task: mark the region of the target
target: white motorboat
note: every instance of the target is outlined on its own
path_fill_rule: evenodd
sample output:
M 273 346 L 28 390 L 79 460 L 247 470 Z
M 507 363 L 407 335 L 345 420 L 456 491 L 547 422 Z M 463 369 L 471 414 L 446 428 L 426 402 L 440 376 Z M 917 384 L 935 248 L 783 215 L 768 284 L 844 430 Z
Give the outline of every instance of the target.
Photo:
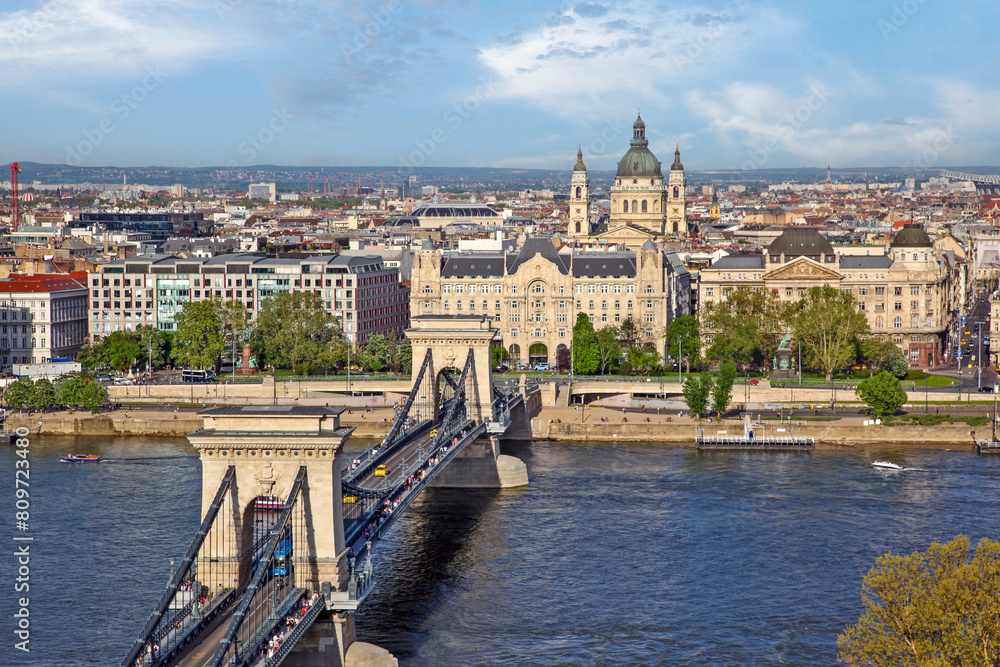
M 872 465 L 877 468 L 887 469 L 894 470 L 903 470 L 903 467 L 897 464 L 887 461 L 877 460 L 872 462 Z

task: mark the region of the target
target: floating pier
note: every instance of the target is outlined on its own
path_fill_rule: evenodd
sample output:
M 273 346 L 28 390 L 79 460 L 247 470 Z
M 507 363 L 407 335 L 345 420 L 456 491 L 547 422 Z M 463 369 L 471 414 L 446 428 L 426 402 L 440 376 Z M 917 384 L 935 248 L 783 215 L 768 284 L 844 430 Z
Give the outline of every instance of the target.
M 795 437 L 793 432 L 789 429 L 789 435 L 775 436 L 766 434 L 764 424 L 759 421 L 753 423 L 749 414 L 745 413 L 742 420 L 744 432 L 742 436 L 725 434 L 705 435 L 703 427 L 698 429 L 696 437 L 696 445 L 698 449 L 726 450 L 747 450 L 794 451 L 811 450 L 815 448 L 815 439 L 811 437 Z M 997 449 L 1000 451 L 1000 442 Z

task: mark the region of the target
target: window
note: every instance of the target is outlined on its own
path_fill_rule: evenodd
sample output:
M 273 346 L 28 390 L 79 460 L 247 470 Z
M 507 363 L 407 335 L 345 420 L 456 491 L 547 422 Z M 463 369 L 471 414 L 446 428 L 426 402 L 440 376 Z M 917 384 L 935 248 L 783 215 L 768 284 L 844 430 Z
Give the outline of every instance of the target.
M 633 294 L 634 292 L 634 288 L 635 288 L 634 284 L 629 284 L 627 285 L 626 286 L 626 293 L 629 294 Z
M 654 289 L 652 285 L 646 285 L 644 289 L 644 293 L 648 294 L 652 294 L 654 291 Z
M 600 293 L 605 294 L 609 293 L 609 286 L 606 284 L 602 284 L 600 287 Z
M 608 320 L 608 318 L 607 313 L 602 313 L 601 317 L 601 321 L 603 322 L 607 322 Z
M 858 291 L 859 296 L 867 296 L 868 294 L 868 288 L 866 287 L 860 287 Z
M 445 310 L 449 309 L 450 305 L 449 301 L 447 300 L 445 300 L 443 306 Z
M 897 311 L 901 311 L 902 309 L 902 303 L 900 302 L 895 302 L 894 305 L 894 310 Z
M 875 287 L 875 295 L 878 296 L 884 296 L 885 294 L 885 287 L 883 286 L 877 286 L 879 287 Z
M 902 287 L 897 286 L 893 288 L 894 292 L 894 296 L 901 296 L 902 294 Z
M 562 338 L 566 337 L 566 329 L 562 328 L 558 330 L 558 337 Z
M 607 309 L 607 302 L 606 300 L 602 300 L 601 304 L 601 308 L 603 309 Z
M 596 286 L 593 284 L 589 284 L 587 287 L 587 292 L 590 294 L 595 294 L 596 292 Z
M 590 300 L 589 303 L 589 309 L 594 309 L 594 300 Z
M 919 308 L 919 302 L 917 301 L 911 301 L 910 304 L 910 309 L 913 310 L 918 310 Z
M 495 309 L 499 310 L 501 307 L 501 303 L 498 299 L 496 302 L 495 300 Z
M 706 287 L 706 296 L 710 297 L 714 296 L 714 288 L 710 287 Z
M 581 284 L 577 284 L 575 290 L 576 294 L 583 294 L 584 292 L 584 286 Z
M 488 301 L 484 300 L 482 302 L 482 306 L 483 310 L 487 310 L 489 306 L 488 305 Z
M 621 292 L 621 284 L 615 284 L 614 286 L 614 290 L 613 290 L 615 294 L 620 294 Z
M 860 302 L 859 303 L 859 310 L 862 311 L 866 311 L 866 302 L 862 301 Z
M 919 325 L 919 316 L 915 315 L 911 315 L 910 320 L 910 327 L 913 328 L 917 328 Z
M 534 294 L 545 294 L 545 288 L 544 284 L 540 283 L 534 283 L 531 288 L 531 292 Z
M 918 286 L 911 286 L 910 289 L 910 295 L 913 296 L 919 296 L 920 292 L 920 287 Z
M 902 318 L 898 316 L 894 318 L 894 328 L 902 328 Z
M 646 313 L 643 317 L 643 321 L 649 323 L 655 322 L 655 313 Z
M 442 293 L 445 294 L 450 294 L 451 292 L 451 285 L 447 284 L 442 286 Z
M 620 301 L 616 300 L 614 302 L 614 309 L 618 310 L 619 308 L 620 310 Z
M 910 363 L 919 363 L 919 349 L 911 349 L 910 354 Z

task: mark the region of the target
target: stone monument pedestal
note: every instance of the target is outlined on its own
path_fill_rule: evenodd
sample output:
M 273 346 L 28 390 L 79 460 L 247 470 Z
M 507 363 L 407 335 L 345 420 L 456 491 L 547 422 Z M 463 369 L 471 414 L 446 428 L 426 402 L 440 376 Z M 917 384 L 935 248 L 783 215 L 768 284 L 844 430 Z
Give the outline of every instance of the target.
M 775 359 L 774 369 L 770 376 L 772 380 L 787 380 L 797 378 L 797 374 L 795 366 L 795 358 L 791 349 L 786 349 L 778 348 Z

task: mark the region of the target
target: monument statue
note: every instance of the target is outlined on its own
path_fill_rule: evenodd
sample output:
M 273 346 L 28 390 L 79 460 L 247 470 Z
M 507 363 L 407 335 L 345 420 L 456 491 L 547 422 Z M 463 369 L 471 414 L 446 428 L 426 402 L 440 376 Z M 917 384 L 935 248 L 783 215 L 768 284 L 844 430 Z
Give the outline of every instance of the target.
M 794 375 L 794 359 L 792 356 L 791 344 L 792 332 L 789 330 L 780 342 L 776 353 L 774 371 L 771 376 L 776 379 L 791 379 Z
M 779 349 L 790 350 L 791 339 L 792 335 L 791 331 L 789 330 L 779 343 Z

